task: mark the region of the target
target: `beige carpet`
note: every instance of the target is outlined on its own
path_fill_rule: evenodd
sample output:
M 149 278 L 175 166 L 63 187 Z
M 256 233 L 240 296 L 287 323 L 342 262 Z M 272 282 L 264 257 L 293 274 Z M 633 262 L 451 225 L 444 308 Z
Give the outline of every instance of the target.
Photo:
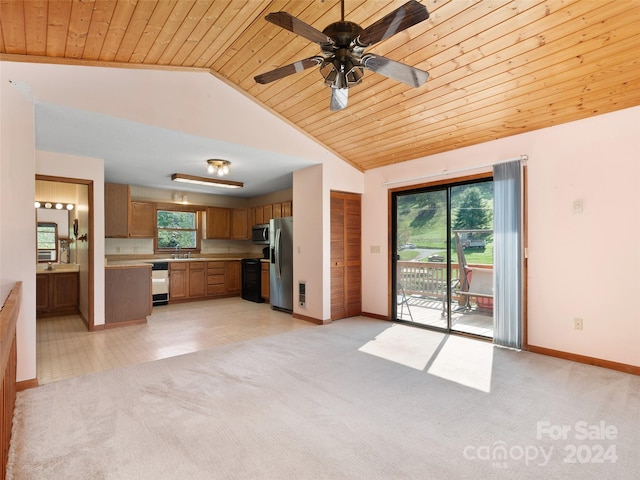
M 599 478 L 636 479 L 640 470 L 640 377 L 533 354 L 492 348 L 489 344 L 364 318 L 353 318 L 323 326 L 234 344 L 186 355 L 50 384 L 18 394 L 8 475 L 10 479 L 330 479 Z

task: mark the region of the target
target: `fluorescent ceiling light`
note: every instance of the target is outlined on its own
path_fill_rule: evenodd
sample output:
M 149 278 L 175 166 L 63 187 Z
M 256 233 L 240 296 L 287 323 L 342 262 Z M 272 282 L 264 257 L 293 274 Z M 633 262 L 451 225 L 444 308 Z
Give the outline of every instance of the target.
M 226 188 L 241 188 L 245 185 L 241 182 L 237 182 L 215 178 L 202 177 L 178 173 L 176 173 L 171 176 L 172 181 L 188 183 L 208 186 L 212 186 Z

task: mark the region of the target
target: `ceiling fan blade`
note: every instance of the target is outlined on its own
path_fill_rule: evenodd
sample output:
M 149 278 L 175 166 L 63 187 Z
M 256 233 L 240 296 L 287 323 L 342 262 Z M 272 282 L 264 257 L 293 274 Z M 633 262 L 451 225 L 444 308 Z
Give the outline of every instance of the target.
M 266 20 L 280 27 L 290 31 L 311 41 L 321 44 L 332 44 L 333 42 L 328 36 L 311 26 L 286 12 L 276 12 L 268 14 L 265 18 Z
M 271 71 L 255 76 L 254 79 L 257 83 L 266 84 L 304 70 L 311 67 L 319 65 L 323 61 L 323 57 L 319 56 L 315 56 L 300 60 L 291 64 L 277 68 Z
M 385 57 L 369 54 L 362 57 L 361 63 L 367 69 L 392 79 L 403 83 L 412 87 L 418 87 L 424 84 L 429 77 L 429 73 L 420 69 L 406 65 L 402 63 L 391 60 Z
M 429 18 L 429 13 L 425 6 L 414 0 L 410 1 L 363 30 L 355 40 L 356 44 L 362 47 L 366 47 L 381 41 L 395 34 Z
M 348 88 L 335 88 L 331 87 L 331 94 L 330 111 L 338 111 L 343 109 L 347 106 L 348 98 Z

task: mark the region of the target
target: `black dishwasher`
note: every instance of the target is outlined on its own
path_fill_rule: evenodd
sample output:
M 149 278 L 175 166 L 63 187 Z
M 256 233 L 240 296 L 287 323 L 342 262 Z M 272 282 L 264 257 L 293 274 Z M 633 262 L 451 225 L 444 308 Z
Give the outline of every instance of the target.
M 242 293 L 241 295 L 243 299 L 259 303 L 265 302 L 261 295 L 261 264 L 260 259 L 255 258 L 241 259 L 242 271 Z

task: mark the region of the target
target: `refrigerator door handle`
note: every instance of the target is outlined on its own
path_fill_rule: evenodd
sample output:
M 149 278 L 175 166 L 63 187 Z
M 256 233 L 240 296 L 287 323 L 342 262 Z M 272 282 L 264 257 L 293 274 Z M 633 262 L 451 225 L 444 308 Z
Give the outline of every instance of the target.
M 276 274 L 276 278 L 281 278 L 281 251 L 280 253 L 281 245 L 281 229 L 277 229 L 275 236 L 275 258 Z

